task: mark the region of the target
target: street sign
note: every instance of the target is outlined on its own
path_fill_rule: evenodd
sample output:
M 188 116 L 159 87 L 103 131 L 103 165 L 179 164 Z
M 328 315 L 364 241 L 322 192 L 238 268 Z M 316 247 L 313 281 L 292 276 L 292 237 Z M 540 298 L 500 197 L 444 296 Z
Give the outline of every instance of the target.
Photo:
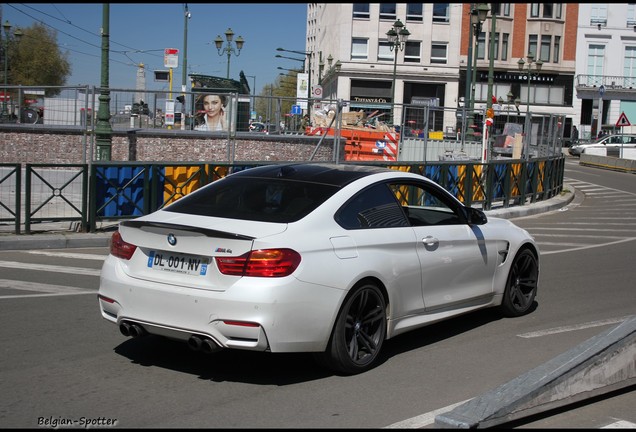
M 169 126 L 174 125 L 175 121 L 175 101 L 172 99 L 167 99 L 165 102 L 165 124 Z
M 179 50 L 177 49 L 171 48 L 168 48 L 164 49 L 164 67 L 171 68 L 177 68 L 178 66 L 178 56 Z
M 292 105 L 291 114 L 298 115 L 302 114 L 302 109 L 300 105 Z
M 627 126 L 631 126 L 631 124 L 627 118 L 624 112 L 622 112 L 617 122 L 616 121 L 616 126 L 619 127 Z
M 314 86 L 313 87 L 313 96 L 316 98 L 322 98 L 323 93 L 323 89 L 322 86 L 318 85 Z

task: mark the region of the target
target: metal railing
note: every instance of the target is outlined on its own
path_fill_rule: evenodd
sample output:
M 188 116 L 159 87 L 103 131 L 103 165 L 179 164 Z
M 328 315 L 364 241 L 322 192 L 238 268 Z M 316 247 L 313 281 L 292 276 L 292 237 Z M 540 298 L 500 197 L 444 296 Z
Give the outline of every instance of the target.
M 34 224 L 45 222 L 77 221 L 83 231 L 95 232 L 99 224 L 134 218 L 157 210 L 209 183 L 241 170 L 267 164 L 265 161 L 251 164 L 227 164 L 185 163 L 163 164 L 141 163 L 98 163 L 78 165 L 61 165 L 49 164 L 27 165 L 24 215 L 25 226 L 24 233 L 30 234 Z M 468 206 L 480 206 L 483 210 L 514 205 L 523 205 L 551 198 L 562 191 L 565 157 L 538 158 L 531 161 L 499 160 L 486 164 L 462 161 L 442 161 L 421 164 L 403 163 L 355 162 L 356 164 L 381 165 L 397 170 L 417 173 L 434 180 Z M 5 182 L 17 192 L 12 195 L 0 194 L 0 221 L 15 223 L 15 233 L 20 234 L 20 166 L 4 164 L 0 184 L 1 190 L 6 190 Z
M 576 87 L 599 87 L 602 85 L 609 89 L 636 89 L 636 77 L 625 76 L 593 75 L 581 74 L 576 76 Z

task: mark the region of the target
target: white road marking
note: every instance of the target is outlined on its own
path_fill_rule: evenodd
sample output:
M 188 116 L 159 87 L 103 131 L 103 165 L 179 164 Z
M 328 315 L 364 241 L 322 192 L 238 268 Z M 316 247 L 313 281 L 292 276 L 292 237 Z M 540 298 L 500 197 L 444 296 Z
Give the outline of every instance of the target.
M 421 428 L 425 426 L 433 424 L 437 415 L 447 412 L 453 409 L 458 406 L 464 404 L 472 399 L 469 399 L 464 401 L 447 406 L 424 414 L 389 425 L 383 428 L 403 428 L 410 429 Z
M 0 289 L 4 288 L 21 291 L 37 292 L 38 294 L 10 295 L 0 295 L 0 299 L 21 298 L 41 297 L 67 295 L 97 294 L 96 290 L 90 290 L 74 287 L 49 284 L 45 284 L 33 282 L 21 281 L 5 279 L 0 279 Z
M 42 251 L 28 251 L 27 253 L 35 255 L 56 256 L 54 257 L 70 258 L 92 260 L 97 260 L 102 261 L 106 259 L 108 255 L 91 254 L 87 254 L 64 252 Z
M 624 316 L 626 317 L 613 318 L 585 323 L 574 325 L 557 327 L 540 331 L 526 333 L 517 335 L 518 337 L 527 338 L 531 338 L 572 331 L 575 331 L 583 329 L 621 323 L 627 319 L 631 318 L 631 316 Z
M 628 429 L 636 429 L 636 423 L 629 422 L 629 421 L 620 420 L 605 426 L 601 427 L 602 428 L 607 429 L 611 428 Z
M 28 270 L 43 271 L 74 274 L 78 275 L 99 276 L 101 271 L 98 269 L 89 269 L 77 267 L 72 267 L 49 265 L 43 264 L 25 263 L 10 261 L 0 261 L 0 267 Z
M 545 252 L 541 251 L 540 254 L 541 256 L 554 254 L 559 253 L 576 251 L 581 250 L 590 249 L 599 247 L 603 247 L 611 245 L 616 244 L 632 241 L 636 240 L 636 238 L 628 238 L 622 240 L 595 245 L 578 247 L 573 248 L 554 251 L 547 251 Z

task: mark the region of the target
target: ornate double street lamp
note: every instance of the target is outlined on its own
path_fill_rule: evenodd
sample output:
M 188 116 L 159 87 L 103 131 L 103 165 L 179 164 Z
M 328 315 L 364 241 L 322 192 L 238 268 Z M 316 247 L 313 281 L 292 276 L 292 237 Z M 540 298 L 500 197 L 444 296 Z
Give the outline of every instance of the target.
M 517 113 L 519 113 L 519 109 L 520 101 L 518 98 L 514 100 L 514 95 L 510 90 L 507 95 L 506 106 L 507 104 L 507 118 L 506 122 L 509 123 L 510 107 L 510 106 L 513 102 L 517 110 Z M 500 96 L 498 100 L 499 106 L 503 106 L 504 102 L 503 98 Z
M 394 53 L 394 60 L 391 91 L 391 110 L 390 123 L 392 126 L 395 122 L 394 115 L 395 117 L 395 90 L 397 67 L 397 55 L 398 51 L 403 51 L 410 35 L 410 33 L 406 28 L 402 22 L 398 19 L 394 23 L 392 28 L 386 33 L 389 44 L 390 51 Z
M 216 47 L 219 55 L 227 54 L 227 74 L 226 78 L 230 78 L 230 66 L 231 54 L 234 54 L 238 57 L 242 48 L 244 44 L 244 39 L 240 36 L 236 39 L 235 44 L 236 50 L 232 45 L 234 33 L 231 28 L 228 28 L 225 33 L 227 44 L 224 48 L 223 45 L 223 39 L 218 34 L 214 41 Z
M 531 121 L 529 107 L 530 109 L 530 94 L 532 77 L 538 76 L 541 70 L 543 63 L 541 59 L 534 62 L 534 56 L 531 52 L 527 56 L 527 66 L 522 57 L 518 61 L 518 67 L 520 72 L 527 74 L 527 92 L 526 111 L 524 152 L 523 157 L 529 160 L 529 146 Z M 534 65 L 534 71 L 533 68 L 533 63 Z
M 466 134 L 471 140 L 474 134 L 473 125 L 473 117 L 475 93 L 475 88 L 476 76 L 479 39 L 483 24 L 486 20 L 489 9 L 485 3 L 471 4 L 470 19 L 472 33 L 469 33 L 470 38 L 469 45 L 466 80 L 467 84 L 465 94 L 465 107 L 467 112 L 466 121 L 467 129 Z M 473 44 L 472 39 L 474 36 L 474 54 L 473 51 Z
M 8 19 L 3 25 L 5 36 L 3 48 L 4 64 L 4 84 L 5 88 L 3 90 L 2 119 L 9 117 L 9 113 L 7 109 L 7 104 L 8 94 L 7 90 L 8 80 L 8 66 L 9 64 L 8 60 L 9 56 L 9 45 L 11 37 L 10 32 L 12 27 Z M 15 42 L 18 42 L 22 36 L 22 32 L 17 28 L 13 34 L 13 38 Z

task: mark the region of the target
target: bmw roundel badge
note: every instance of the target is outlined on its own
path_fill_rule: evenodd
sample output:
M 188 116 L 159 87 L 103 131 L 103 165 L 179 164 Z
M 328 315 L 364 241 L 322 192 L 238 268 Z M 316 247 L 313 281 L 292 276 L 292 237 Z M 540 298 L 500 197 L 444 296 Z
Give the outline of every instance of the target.
M 168 233 L 167 239 L 168 243 L 172 246 L 175 246 L 177 242 L 177 240 L 176 236 L 172 233 L 170 233 L 169 235 Z

